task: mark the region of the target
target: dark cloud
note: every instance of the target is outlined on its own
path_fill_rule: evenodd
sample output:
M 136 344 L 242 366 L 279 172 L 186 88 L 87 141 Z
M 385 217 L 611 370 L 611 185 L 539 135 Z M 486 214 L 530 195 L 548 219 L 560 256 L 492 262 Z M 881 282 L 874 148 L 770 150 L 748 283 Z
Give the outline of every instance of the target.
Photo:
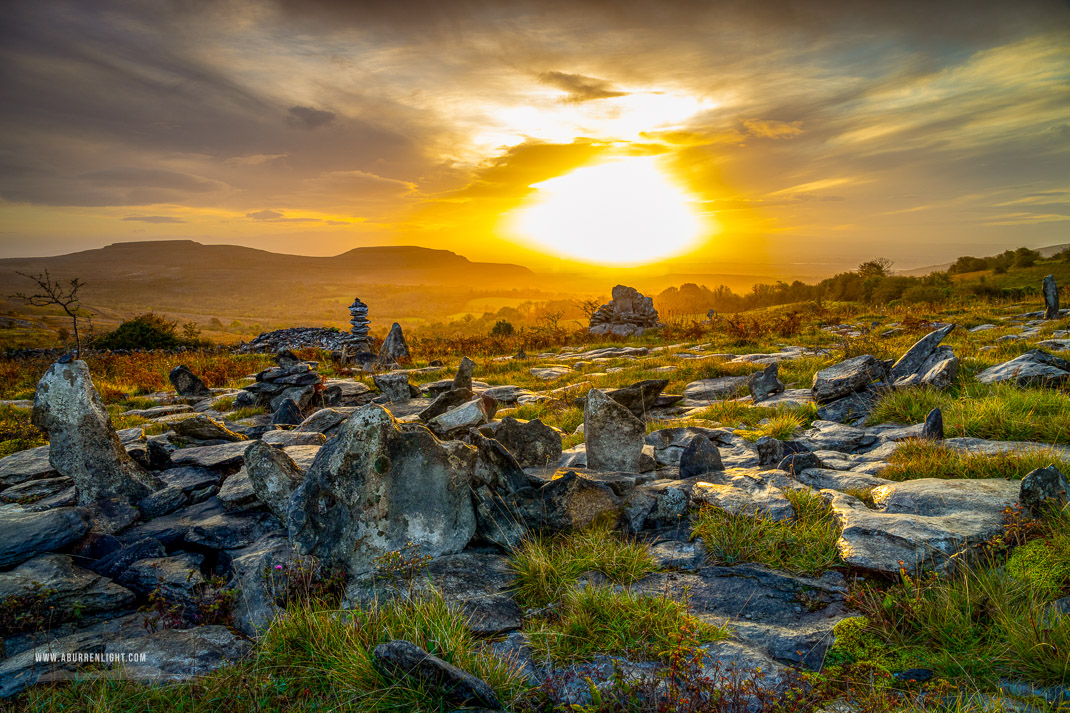
M 310 130 L 330 124 L 337 117 L 334 113 L 329 111 L 316 109 L 311 107 L 303 106 L 294 106 L 288 109 L 288 115 L 287 119 L 288 123 L 291 127 Z
M 611 82 L 578 74 L 572 74 L 556 71 L 550 71 L 538 74 L 538 79 L 543 83 L 560 89 L 568 93 L 565 101 L 576 103 L 593 100 L 625 96 L 629 93 L 616 89 Z
M 121 219 L 123 221 L 133 221 L 157 224 L 167 224 L 184 223 L 188 222 L 182 219 L 170 216 L 128 216 Z

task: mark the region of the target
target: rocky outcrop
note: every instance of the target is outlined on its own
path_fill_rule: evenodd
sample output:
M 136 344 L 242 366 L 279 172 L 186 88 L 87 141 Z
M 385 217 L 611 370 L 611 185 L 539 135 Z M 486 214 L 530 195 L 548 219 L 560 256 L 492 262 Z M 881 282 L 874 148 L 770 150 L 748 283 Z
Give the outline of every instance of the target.
M 375 385 L 389 402 L 400 402 L 413 398 L 415 390 L 408 381 L 408 373 L 401 371 L 373 375 L 373 381 Z
M 30 559 L 41 553 L 59 550 L 77 541 L 89 531 L 89 513 L 85 508 L 69 507 L 54 508 L 40 512 L 31 512 L 17 506 L 0 509 L 0 568 L 10 567 Z
M 955 325 L 951 324 L 931 332 L 914 344 L 900 359 L 895 362 L 889 371 L 888 378 L 894 383 L 901 379 L 915 375 L 927 373 L 932 366 L 927 363 L 932 361 L 932 357 L 943 340 L 954 329 Z
M 1044 320 L 1051 320 L 1058 319 L 1060 311 L 1060 303 L 1058 286 L 1053 275 L 1049 275 L 1044 278 L 1042 285 L 1042 292 L 1045 303 Z
M 562 453 L 562 436 L 557 430 L 544 424 L 538 419 L 525 422 L 511 417 L 504 417 L 493 432 L 493 437 L 503 445 L 517 460 L 521 467 L 543 467 L 557 463 Z
M 901 566 L 911 573 L 922 569 L 942 571 L 984 542 L 1003 531 L 1002 511 L 1018 499 L 1020 484 L 1002 479 L 964 480 L 919 479 L 875 487 L 871 492 L 874 508 L 847 494 L 828 490 L 834 514 L 843 530 L 837 545 L 845 562 L 852 567 L 893 574 L 899 572 Z
M 316 362 L 304 362 L 294 358 L 286 360 L 278 366 L 263 370 L 256 375 L 256 383 L 244 388 L 246 392 L 253 395 L 251 400 L 257 406 L 266 408 L 272 412 L 277 412 L 287 399 L 293 400 L 301 411 L 322 406 L 322 388 L 323 378 L 316 370 Z
M 355 413 L 332 441 L 322 448 L 289 503 L 287 520 L 290 538 L 302 555 L 313 555 L 326 563 L 345 565 L 352 574 L 370 571 L 375 557 L 415 542 L 424 554 L 435 556 L 461 551 L 476 531 L 475 515 L 470 497 L 471 482 L 478 455 L 475 448 L 456 441 L 440 442 L 424 427 L 406 426 L 403 431 L 388 411 L 377 405 L 368 405 Z
M 819 404 L 827 404 L 856 392 L 862 391 L 874 382 L 882 380 L 888 375 L 884 364 L 871 355 L 863 355 L 849 359 L 817 372 L 813 377 L 812 398 Z
M 645 425 L 625 407 L 611 399 L 598 389 L 591 389 L 587 397 L 584 412 L 584 437 L 586 446 L 587 466 L 591 470 L 611 471 L 640 472 L 640 459 L 646 433 Z
M 638 418 L 646 418 L 658 399 L 659 396 L 669 383 L 668 379 L 652 379 L 638 382 L 625 387 L 604 392 L 609 398 L 624 406 Z
M 266 505 L 281 521 L 285 521 L 290 499 L 303 480 L 302 472 L 290 457 L 283 451 L 260 441 L 254 441 L 244 453 L 245 470 L 258 500 Z
M 388 367 L 408 363 L 411 359 L 410 352 L 405 340 L 400 324 L 395 322 L 392 326 L 380 349 L 378 356 L 378 363 L 380 367 Z
M 178 365 L 171 370 L 169 374 L 169 379 L 179 396 L 190 398 L 207 398 L 211 396 L 211 392 L 202 380 L 197 376 L 186 365 Z
M 621 285 L 613 287 L 611 301 L 599 307 L 590 320 L 589 329 L 590 333 L 598 335 L 639 336 L 648 330 L 661 327 L 657 311 L 653 306 L 652 298 L 643 295 L 633 288 Z
M 760 402 L 785 390 L 785 384 L 778 378 L 779 362 L 774 362 L 752 376 L 748 380 L 748 386 L 754 403 Z
M 1070 361 L 1052 355 L 1039 349 L 1034 349 L 1006 362 L 989 368 L 977 374 L 976 379 L 985 384 L 1010 383 L 1020 386 L 1058 386 L 1070 382 Z
M 163 485 L 157 479 L 142 468 L 128 455 L 112 425 L 110 417 L 91 379 L 86 362 L 78 360 L 65 363 L 61 360 L 53 365 L 38 383 L 32 417 L 33 424 L 49 434 L 50 443 L 49 458 L 51 465 L 59 475 L 71 478 L 74 482 L 80 504 L 89 505 L 111 498 L 122 498 L 134 503 Z
M 234 442 L 247 440 L 245 436 L 232 431 L 222 422 L 205 414 L 197 414 L 186 418 L 180 418 L 169 422 L 170 426 L 180 437 L 204 441 L 225 441 Z

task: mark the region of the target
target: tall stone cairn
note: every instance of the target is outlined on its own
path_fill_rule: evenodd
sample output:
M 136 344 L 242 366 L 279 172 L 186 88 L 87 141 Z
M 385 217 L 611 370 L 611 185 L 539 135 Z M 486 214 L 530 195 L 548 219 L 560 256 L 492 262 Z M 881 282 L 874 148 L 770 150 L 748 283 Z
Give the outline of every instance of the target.
M 370 340 L 369 336 L 370 322 L 367 318 L 368 310 L 368 306 L 357 297 L 349 308 L 351 315 L 351 325 L 350 336 L 347 340 L 348 346 L 357 348 L 361 351 L 367 351 L 370 347 Z

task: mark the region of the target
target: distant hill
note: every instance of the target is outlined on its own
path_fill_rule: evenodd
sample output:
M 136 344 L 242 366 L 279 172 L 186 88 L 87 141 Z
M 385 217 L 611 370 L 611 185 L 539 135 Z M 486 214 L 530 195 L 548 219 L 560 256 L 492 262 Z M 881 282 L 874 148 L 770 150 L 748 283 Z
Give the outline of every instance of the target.
M 953 263 L 945 263 L 945 264 L 925 266 L 908 270 L 897 270 L 896 274 L 908 276 L 922 276 L 930 274 L 934 272 L 940 272 L 948 270 Z M 1070 243 L 1039 248 L 1038 251 L 1042 257 L 1048 258 L 1065 249 L 1070 247 Z M 988 257 L 986 256 L 976 256 L 979 257 Z
M 475 294 L 490 290 L 509 291 L 534 285 L 539 281 L 532 271 L 519 265 L 475 262 L 449 251 L 407 246 L 361 247 L 330 258 L 281 254 L 234 245 L 206 245 L 190 240 L 115 243 L 102 248 L 49 257 L 0 259 L 0 301 L 16 292 L 31 292 L 32 284 L 15 272 L 34 274 L 47 270 L 53 278 L 65 281 L 77 276 L 87 283 L 82 292 L 83 302 L 107 324 L 139 312 L 156 311 L 178 318 L 205 321 L 210 317 L 262 325 L 310 324 L 348 327 L 346 307 L 358 295 L 371 306 L 373 323 L 418 314 L 431 316 L 456 311 Z M 21 313 L 25 307 L 9 299 L 3 306 Z

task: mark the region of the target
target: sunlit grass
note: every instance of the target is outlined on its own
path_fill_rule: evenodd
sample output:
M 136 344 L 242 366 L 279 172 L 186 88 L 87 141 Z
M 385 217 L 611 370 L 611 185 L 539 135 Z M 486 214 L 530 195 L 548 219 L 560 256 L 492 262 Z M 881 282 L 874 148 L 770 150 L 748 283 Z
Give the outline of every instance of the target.
M 840 532 L 833 518 L 831 509 L 820 494 L 803 490 L 785 491 L 795 511 L 795 517 L 788 521 L 777 521 L 762 515 L 739 514 L 734 515 L 718 508 L 706 507 L 699 510 L 692 518 L 692 535 L 704 542 L 709 560 L 715 564 L 732 565 L 750 562 L 807 574 L 817 574 L 842 563 L 836 544 Z
M 1050 449 L 1015 451 L 991 455 L 968 452 L 948 447 L 938 442 L 926 440 L 908 440 L 900 443 L 889 459 L 890 466 L 880 472 L 880 477 L 898 481 L 926 478 L 960 479 L 999 478 L 1019 480 L 1035 469 L 1054 465 L 1065 473 L 1070 473 L 1070 461 Z

